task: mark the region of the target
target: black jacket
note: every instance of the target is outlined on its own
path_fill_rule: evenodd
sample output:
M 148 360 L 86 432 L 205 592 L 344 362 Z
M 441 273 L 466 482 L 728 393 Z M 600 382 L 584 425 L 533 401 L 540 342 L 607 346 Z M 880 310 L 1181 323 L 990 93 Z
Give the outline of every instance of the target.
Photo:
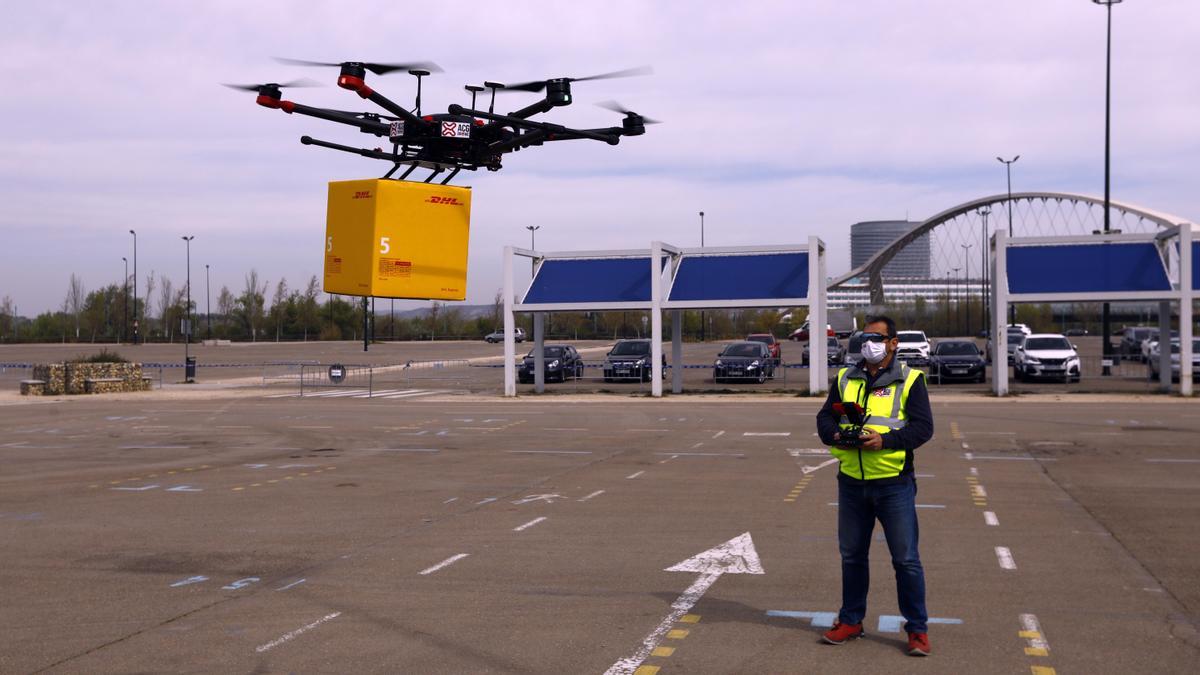
M 914 472 L 913 451 L 932 438 L 934 431 L 933 418 L 925 378 L 921 377 L 914 383 L 909 393 L 905 408 L 907 424 L 904 428 L 888 432 L 882 435 L 884 449 L 897 449 L 902 448 L 907 450 L 905 465 L 899 477 L 863 481 L 838 472 L 839 480 L 860 484 L 865 483 L 891 482 L 906 477 Z M 840 429 L 840 417 L 833 410 L 834 403 L 840 402 L 840 395 L 835 381 L 824 404 L 816 417 L 818 435 L 826 446 L 835 446 L 834 436 Z M 864 376 L 867 381 L 866 390 L 873 390 L 880 384 L 886 386 L 895 382 L 899 377 L 900 364 L 893 355 L 893 360 L 887 369 L 882 370 L 873 378 L 863 370 L 853 367 L 848 375 Z

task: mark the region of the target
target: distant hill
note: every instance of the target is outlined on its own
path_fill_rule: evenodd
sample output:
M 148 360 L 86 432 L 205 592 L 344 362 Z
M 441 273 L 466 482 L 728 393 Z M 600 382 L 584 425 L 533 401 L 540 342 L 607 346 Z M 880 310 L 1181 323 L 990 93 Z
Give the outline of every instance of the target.
M 471 320 L 481 317 L 491 317 L 494 307 L 492 304 L 480 305 L 462 305 L 456 304 L 443 306 L 443 311 L 448 310 L 452 310 L 456 311 L 465 319 Z M 396 317 L 403 319 L 423 318 L 429 316 L 432 307 L 426 307 L 394 312 Z M 377 314 L 386 316 L 387 313 L 383 311 L 378 311 Z

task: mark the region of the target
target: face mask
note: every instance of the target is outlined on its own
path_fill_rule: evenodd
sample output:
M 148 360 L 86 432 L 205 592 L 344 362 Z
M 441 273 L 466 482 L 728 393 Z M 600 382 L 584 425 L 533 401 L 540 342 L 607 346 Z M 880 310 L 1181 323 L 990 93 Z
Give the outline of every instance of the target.
M 868 363 L 875 364 L 882 362 L 887 354 L 887 347 L 885 343 L 879 342 L 864 342 L 861 348 L 861 353 L 863 357 Z

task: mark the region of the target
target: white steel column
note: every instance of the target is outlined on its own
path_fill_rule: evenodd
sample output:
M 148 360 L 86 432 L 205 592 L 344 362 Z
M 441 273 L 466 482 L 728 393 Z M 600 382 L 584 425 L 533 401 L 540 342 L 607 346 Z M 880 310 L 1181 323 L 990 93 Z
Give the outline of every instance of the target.
M 672 316 L 672 393 L 677 394 L 682 393 L 683 366 L 682 353 L 682 332 L 683 312 L 679 310 L 672 310 Z
M 1196 263 L 1193 257 L 1193 236 L 1192 225 L 1188 223 L 1181 223 L 1179 232 L 1180 246 L 1180 290 L 1181 294 L 1180 311 L 1180 338 L 1181 342 L 1180 359 L 1181 374 L 1180 379 L 1180 395 L 1190 396 L 1194 393 L 1191 372 L 1193 333 L 1193 312 L 1195 297 L 1195 290 L 1192 283 L 1193 267 Z
M 817 236 L 810 236 L 807 249 L 809 277 L 808 282 L 808 309 L 810 361 L 809 362 L 809 392 L 811 396 L 818 396 L 827 390 L 827 324 L 825 276 L 823 244 Z
M 515 368 L 515 357 L 514 314 L 513 309 L 514 301 L 513 246 L 506 246 L 504 250 L 503 271 L 503 289 L 504 311 L 503 321 L 504 329 L 504 397 L 516 397 Z
M 534 343 L 533 349 L 534 355 L 534 384 L 536 393 L 544 393 L 545 387 L 545 378 L 544 337 L 544 313 L 540 312 L 536 312 L 533 316 L 533 321 Z
M 1007 232 L 1003 230 L 995 230 L 992 241 L 992 284 L 993 310 L 991 338 L 993 347 L 992 360 L 993 391 L 998 396 L 1005 396 L 1009 393 L 1007 354 L 1007 319 L 1009 300 L 1008 280 L 1006 259 L 1008 240 Z
M 1168 301 L 1160 301 L 1158 305 L 1159 355 L 1158 367 L 1159 371 L 1159 389 L 1164 393 L 1169 393 L 1171 389 L 1171 358 L 1170 341 L 1172 310 L 1172 303 Z M 1181 360 L 1181 373 L 1183 373 Z M 1147 363 L 1148 369 L 1151 364 Z
M 819 288 L 817 296 L 820 300 L 820 312 L 822 324 L 828 324 L 828 285 L 827 264 L 825 246 L 821 239 L 815 238 L 819 251 L 818 256 L 819 274 L 818 272 Z M 826 393 L 829 384 L 828 357 L 828 340 L 824 338 L 820 352 L 820 393 Z M 826 338 L 828 334 L 822 333 Z
M 651 373 L 651 393 L 653 397 L 662 397 L 662 373 L 661 364 L 663 359 L 662 346 L 662 270 L 661 262 L 662 254 L 662 242 L 654 241 L 651 246 L 650 275 L 651 297 L 651 362 L 648 366 Z

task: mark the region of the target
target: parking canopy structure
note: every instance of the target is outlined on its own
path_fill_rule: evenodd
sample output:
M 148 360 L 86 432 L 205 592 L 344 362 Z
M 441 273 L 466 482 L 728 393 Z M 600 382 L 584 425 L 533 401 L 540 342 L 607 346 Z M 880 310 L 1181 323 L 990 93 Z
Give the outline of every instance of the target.
M 1178 303 L 1180 346 L 1180 394 L 1192 395 L 1193 306 L 1200 280 L 1194 261 L 1200 247 L 1193 239 L 1192 225 L 1183 223 L 1154 233 L 1032 238 L 1010 238 L 1000 229 L 991 239 L 991 264 L 993 276 L 993 326 L 1006 326 L 1009 303 L 1094 302 L 1159 302 L 1160 335 L 1171 335 L 1171 303 Z M 998 395 L 1008 394 L 1008 369 L 1001 365 L 1007 362 L 1006 341 L 993 337 L 993 390 Z M 1166 345 L 1160 351 L 1160 371 L 1165 389 L 1169 389 L 1171 378 L 1171 349 Z
M 807 245 L 732 247 L 685 249 L 654 241 L 648 249 L 546 253 L 506 246 L 504 256 L 505 292 L 505 396 L 516 396 L 514 311 L 534 312 L 535 389 L 541 392 L 544 380 L 542 313 L 554 311 L 593 311 L 638 310 L 651 312 L 651 364 L 662 362 L 662 311 L 672 311 L 672 391 L 682 393 L 682 311 L 686 309 L 728 309 L 808 306 L 810 325 L 821 326 L 827 323 L 824 245 L 817 237 L 810 237 Z M 826 333 L 810 329 L 810 391 L 815 394 L 827 389 Z M 512 261 L 517 255 L 534 259 L 535 276 L 520 301 L 516 303 Z M 651 395 L 662 396 L 662 370 L 651 367 Z

